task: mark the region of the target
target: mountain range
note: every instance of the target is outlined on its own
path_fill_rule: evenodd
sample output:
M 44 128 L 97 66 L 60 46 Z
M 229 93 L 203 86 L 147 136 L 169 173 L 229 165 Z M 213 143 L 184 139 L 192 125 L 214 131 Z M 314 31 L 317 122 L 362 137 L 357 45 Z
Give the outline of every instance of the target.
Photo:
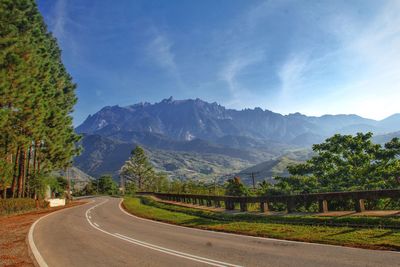
M 400 114 L 396 114 L 380 121 L 369 119 L 356 115 L 340 115 L 308 116 L 298 113 L 284 115 L 259 108 L 238 110 L 226 108 L 216 103 L 209 103 L 200 99 L 174 100 L 172 97 L 157 103 L 141 103 L 124 107 L 116 106 L 106 106 L 96 113 L 88 116 L 86 120 L 76 128 L 76 132 L 83 134 L 82 144 L 84 153 L 75 159 L 75 165 L 92 176 L 97 176 L 104 172 L 111 173 L 115 176 L 132 149 L 139 144 L 146 148 L 157 168 L 173 176 L 177 176 L 183 179 L 217 175 L 224 175 L 224 165 L 228 166 L 225 173 L 234 172 L 240 167 L 247 167 L 280 157 L 296 149 L 309 149 L 313 143 L 318 143 L 335 133 L 350 134 L 369 131 L 374 132 L 378 141 L 385 141 L 387 138 L 400 135 Z M 220 163 L 209 171 L 205 171 L 203 164 L 215 164 L 217 157 L 226 159 L 225 162 L 231 162 L 234 167 Z M 208 154 L 208 160 L 203 159 Z

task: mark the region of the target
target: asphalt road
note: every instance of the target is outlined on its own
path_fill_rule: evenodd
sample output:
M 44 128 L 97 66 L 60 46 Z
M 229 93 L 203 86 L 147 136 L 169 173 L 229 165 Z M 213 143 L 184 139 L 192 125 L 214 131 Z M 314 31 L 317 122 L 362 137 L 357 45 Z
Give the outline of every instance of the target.
M 309 266 L 400 266 L 400 253 L 376 251 L 342 247 L 241 236 L 187 228 L 156 222 L 135 217 L 126 213 L 120 209 L 120 199 L 112 198 L 96 198 L 92 203 L 61 211 L 44 218 L 37 223 L 33 231 L 33 241 L 46 264 L 50 266 L 177 266 L 291 266 L 299 267 Z

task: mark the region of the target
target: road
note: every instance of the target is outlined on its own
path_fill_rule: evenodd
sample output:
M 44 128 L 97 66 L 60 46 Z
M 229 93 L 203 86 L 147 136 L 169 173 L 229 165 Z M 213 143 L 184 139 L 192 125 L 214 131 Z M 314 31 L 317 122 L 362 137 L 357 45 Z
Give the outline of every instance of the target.
M 92 203 L 60 211 L 41 219 L 35 226 L 32 233 L 33 241 L 38 251 L 43 259 L 42 266 L 102 266 L 275 266 L 294 266 L 298 267 L 307 266 L 400 266 L 400 253 L 367 250 L 334 246 L 304 243 L 243 236 L 186 228 L 142 219 L 128 214 L 120 208 L 120 199 L 103 197 L 94 199 Z

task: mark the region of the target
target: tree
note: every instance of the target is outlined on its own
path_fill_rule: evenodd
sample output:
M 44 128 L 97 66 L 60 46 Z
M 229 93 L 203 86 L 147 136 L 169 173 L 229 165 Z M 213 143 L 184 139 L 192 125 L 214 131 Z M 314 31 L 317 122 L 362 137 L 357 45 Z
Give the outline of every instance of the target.
M 229 179 L 227 182 L 225 194 L 229 196 L 249 196 L 250 194 L 250 190 L 241 182 L 240 177 L 237 176 L 232 179 Z
M 111 195 L 116 194 L 118 189 L 117 184 L 113 179 L 111 175 L 103 175 L 99 178 L 98 183 L 99 193 Z
M 392 188 L 398 185 L 396 179 L 400 173 L 400 142 L 398 138 L 394 138 L 383 146 L 372 143 L 372 133 L 359 133 L 354 136 L 337 134 L 322 143 L 313 146 L 313 151 L 317 154 L 305 163 L 287 167 L 291 176 L 286 178 L 281 177 L 277 179 L 278 181 L 277 187 L 293 192 L 308 193 L 320 191 L 340 191 L 363 190 Z
M 148 190 L 153 187 L 153 183 L 156 176 L 152 166 L 147 157 L 144 150 L 140 146 L 136 146 L 136 147 L 131 153 L 129 160 L 125 162 L 125 163 L 121 168 L 120 173 L 121 179 L 134 182 L 136 186 L 139 191 Z
M 1 0 L 0 6 L 0 109 L 0 159 L 12 166 L 11 182 L 10 177 L 5 168 L 0 169 L 0 180 L 11 184 L 11 193 L 13 197 L 35 197 L 39 195 L 43 177 L 47 176 L 53 169 L 65 169 L 71 165 L 72 157 L 78 153 L 78 149 L 75 145 L 79 138 L 74 131 L 71 114 L 76 101 L 75 90 L 76 86 L 67 72 L 61 60 L 61 52 L 54 37 L 48 32 L 42 17 L 39 12 L 34 0 Z

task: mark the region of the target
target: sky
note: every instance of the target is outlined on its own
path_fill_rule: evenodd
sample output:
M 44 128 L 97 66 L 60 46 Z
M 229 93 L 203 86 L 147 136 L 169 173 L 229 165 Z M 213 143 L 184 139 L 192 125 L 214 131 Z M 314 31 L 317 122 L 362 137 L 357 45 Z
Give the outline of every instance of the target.
M 235 109 L 259 107 L 284 114 L 299 112 L 308 115 L 339 114 L 357 114 L 367 118 L 382 119 L 400 111 L 400 15 L 400 1 L 370 0 L 340 0 L 330 1 L 308 0 L 299 1 L 281 0 L 272 1 L 250 0 L 165 0 L 161 1 L 145 0 L 141 1 L 127 0 L 37 0 L 38 6 L 50 30 L 56 37 L 62 50 L 63 62 L 78 85 L 77 94 L 79 99 L 73 114 L 74 124 L 78 125 L 89 115 L 108 105 L 126 106 L 140 102 L 157 102 L 172 95 L 175 99 L 199 98 Z

